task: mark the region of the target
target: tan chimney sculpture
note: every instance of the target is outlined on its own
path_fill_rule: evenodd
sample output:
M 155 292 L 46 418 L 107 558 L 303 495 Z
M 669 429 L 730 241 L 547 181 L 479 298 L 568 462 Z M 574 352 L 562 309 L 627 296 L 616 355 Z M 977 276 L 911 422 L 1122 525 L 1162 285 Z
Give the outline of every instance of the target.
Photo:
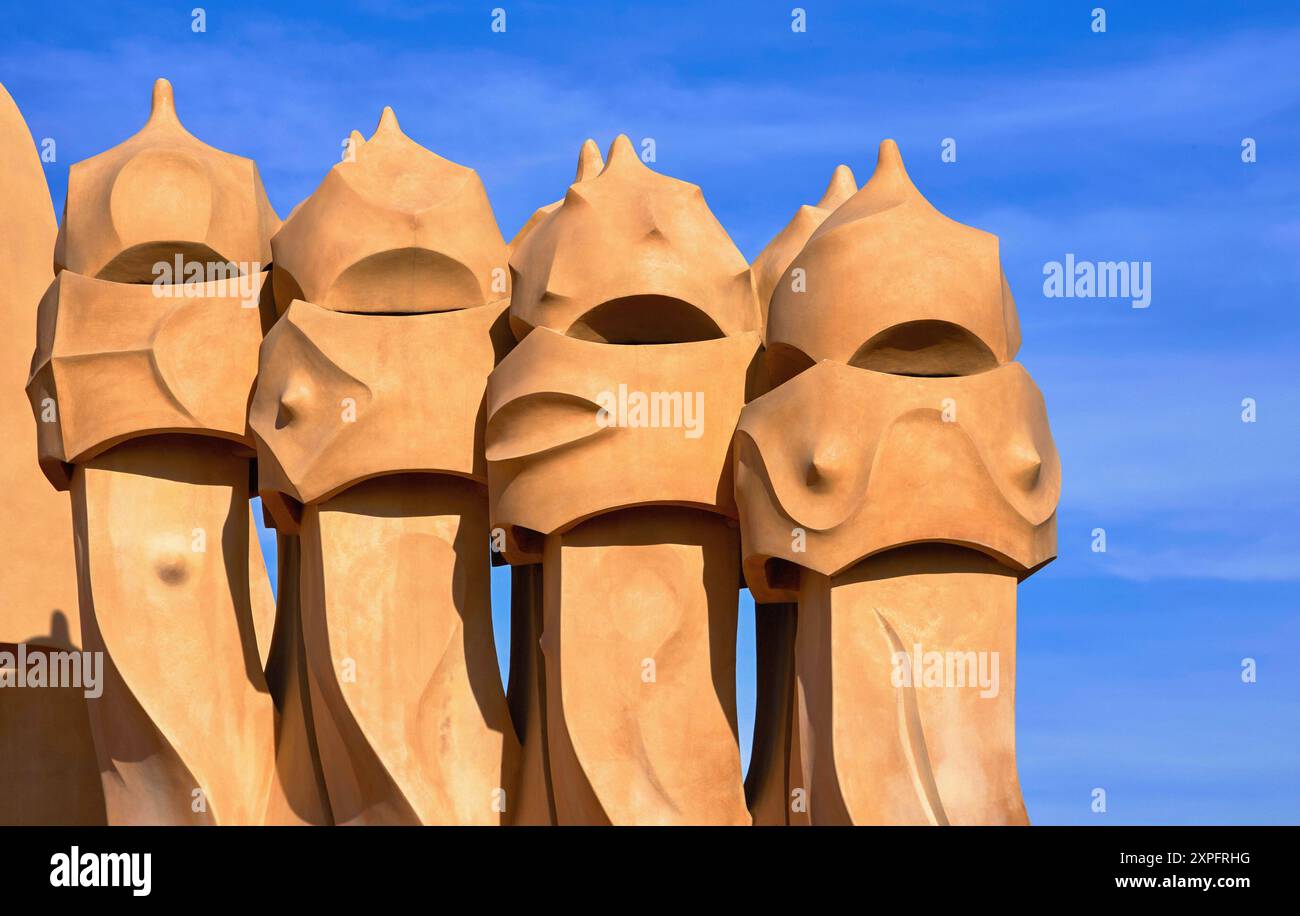
M 7 684 L 19 643 L 103 657 L 102 693 L 0 690 L 0 783 L 0 823 L 607 825 L 1026 824 L 1015 767 L 1016 584 L 1054 558 L 1061 473 L 1041 394 L 1016 358 L 1021 333 L 995 236 L 945 218 L 914 187 L 891 140 L 863 188 L 839 165 L 818 204 L 801 207 L 750 266 L 693 185 L 650 170 L 627 137 L 581 147 L 574 183 L 505 242 L 479 175 L 414 143 L 386 108 L 372 137 L 351 134 L 343 158 L 281 224 L 250 161 L 206 146 L 179 123 L 169 83 L 158 80 L 149 122 L 125 143 L 72 167 L 63 219 L 56 229 L 41 166 L 20 113 L 0 90 L 0 183 L 11 211 L 0 249 L 5 315 L 36 347 L 5 357 L 15 385 L 25 377 L 28 406 L 0 397 L 11 431 L 3 457 L 25 527 L 10 533 L 0 618 L 0 684 Z M 738 592 L 746 584 L 755 598 L 758 696 L 751 765 L 742 775 L 735 692 Z M 491 619 L 489 563 L 512 566 L 510 673 L 503 689 Z M 278 592 L 273 599 L 249 507 L 255 489 L 278 544 Z
M 510 822 L 516 810 L 517 740 L 498 673 L 490 610 L 488 505 L 483 447 L 484 393 L 490 371 L 511 342 L 504 315 L 508 300 L 507 251 L 478 174 L 425 150 L 402 133 L 392 109 L 387 109 L 369 140 L 353 135 L 348 152 L 273 238 L 275 305 L 282 314 L 264 342 L 249 421 L 258 443 L 260 491 L 280 533 L 297 539 L 296 593 L 302 645 L 299 691 L 305 694 L 333 821 L 342 824 L 497 824 Z
M 36 307 L 53 278 L 53 255 L 57 226 L 41 163 L 23 118 L 4 87 L 0 85 L 0 196 L 5 206 L 5 225 L 0 237 L 0 315 L 7 333 L 0 341 L 0 368 L 4 381 L 0 409 L 5 434 L 0 449 L 9 523 L 0 534 L 5 573 L 0 578 L 0 650 L 13 658 L 0 663 L 0 677 L 17 679 L 20 653 L 74 652 L 82 648 L 69 496 L 48 486 L 35 459 L 36 428 L 23 388 L 27 379 L 36 324 Z M 104 804 L 86 705 L 89 684 L 23 690 L 8 684 L 0 693 L 0 824 L 98 824 L 104 821 Z
M 40 303 L 28 395 L 35 414 L 39 462 L 54 487 L 71 491 L 83 648 L 104 654 L 103 696 L 87 702 L 109 824 L 177 824 L 293 822 L 274 762 L 274 710 L 261 668 L 272 625 L 270 592 L 249 513 L 251 447 L 246 418 L 261 336 L 259 301 L 271 234 L 278 224 L 252 161 L 216 150 L 190 135 L 176 117 L 170 84 L 160 79 L 154 89 L 152 115 L 140 132 L 113 149 L 73 166 L 54 255 L 55 280 Z
M 797 629 L 797 602 L 755 603 L 756 710 L 750 762 L 745 781 L 746 796 L 755 826 L 801 825 L 807 822 L 806 807 L 790 795 L 800 783 L 796 762 L 799 758 L 797 721 L 795 714 L 794 646 Z M 812 234 L 838 206 L 858 191 L 852 171 L 842 164 L 836 167 L 819 203 L 801 206 L 794 216 L 753 261 L 752 272 L 765 328 L 772 292 L 788 267 Z M 768 388 L 765 363 L 760 389 Z
M 580 173 L 560 204 L 539 219 L 513 251 L 510 323 L 520 343 L 492 373 L 488 388 L 487 454 L 493 521 L 509 563 L 542 563 L 542 641 L 549 767 L 559 824 L 747 823 L 737 745 L 734 671 L 739 553 L 730 467 L 731 440 L 759 345 L 759 316 L 747 264 L 711 213 L 698 187 L 656 174 L 644 165 L 626 136 L 618 137 L 598 175 Z
M 746 579 L 758 603 L 798 601 L 797 623 L 791 802 L 812 824 L 1011 824 L 1027 822 L 1017 776 L 1014 749 L 1015 603 L 1017 582 L 1053 558 L 1060 469 L 1041 395 L 1014 357 L 1020 341 L 1015 307 L 1000 266 L 997 238 L 947 219 L 912 186 L 894 142 L 884 141 L 873 179 L 818 225 L 775 286 L 765 340 L 771 391 L 744 408 L 734 450 Z

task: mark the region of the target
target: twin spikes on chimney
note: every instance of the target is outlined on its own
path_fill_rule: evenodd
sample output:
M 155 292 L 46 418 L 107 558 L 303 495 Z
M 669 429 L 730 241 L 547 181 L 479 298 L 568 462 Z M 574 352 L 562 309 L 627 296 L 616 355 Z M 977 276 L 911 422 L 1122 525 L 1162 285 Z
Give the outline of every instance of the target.
M 0 96 L 0 182 L 18 207 L 5 308 L 37 337 L 26 385 L 37 434 L 0 453 L 26 481 L 36 468 L 71 498 L 71 532 L 56 501 L 33 499 L 31 510 L 69 568 L 43 591 L 31 586 L 0 609 L 0 639 L 16 642 L 57 627 L 47 605 L 80 601 L 63 641 L 104 655 L 102 696 L 57 695 L 14 716 L 48 765 L 32 769 L 0 745 L 0 777 L 27 799 L 0 819 L 128 824 L 1024 824 L 1014 749 L 1016 583 L 1053 558 L 1060 469 L 1039 391 L 1015 359 L 1020 330 L 994 236 L 944 218 L 911 184 L 893 141 L 883 142 L 875 174 L 860 190 L 845 165 L 749 265 L 710 210 L 699 187 L 649 170 L 627 137 L 582 144 L 574 183 L 505 242 L 479 176 L 408 139 L 389 108 L 368 140 L 353 132 L 342 159 L 281 224 L 251 161 L 210 148 L 180 125 L 167 81 L 158 81 L 149 122 L 125 143 L 72 167 L 57 238 L 36 153 L 17 109 Z M 755 596 L 759 684 L 752 761 L 742 773 L 735 693 L 739 587 Z M 513 582 L 508 690 L 499 675 L 490 604 L 490 564 L 509 564 Z M 249 508 L 255 494 L 277 536 L 278 590 L 272 599 Z

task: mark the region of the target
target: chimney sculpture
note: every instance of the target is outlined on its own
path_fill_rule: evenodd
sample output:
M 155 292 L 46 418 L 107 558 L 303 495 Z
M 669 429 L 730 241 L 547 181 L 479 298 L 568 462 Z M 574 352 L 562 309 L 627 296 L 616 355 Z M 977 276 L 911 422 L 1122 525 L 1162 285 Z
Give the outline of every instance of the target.
M 752 270 L 756 292 L 761 310 L 763 330 L 766 330 L 771 299 L 780 279 L 816 229 L 842 204 L 858 191 L 855 177 L 848 166 L 841 164 L 836 167 L 822 197 L 815 205 L 802 205 L 789 222 L 768 244 L 753 261 Z
M 811 824 L 1026 824 L 1014 755 L 1015 602 L 1017 582 L 1054 558 L 1060 468 L 1041 395 L 1015 357 L 1020 338 L 1015 306 L 1000 267 L 997 237 L 947 219 L 912 186 L 893 141 L 884 141 L 873 178 L 818 226 L 776 285 L 765 334 L 771 391 L 746 406 L 737 430 L 735 487 L 741 514 L 744 573 L 758 604 L 797 600 L 795 743 L 800 755 L 793 764 Z
M 519 749 L 498 672 L 491 621 L 483 400 L 488 374 L 512 341 L 503 317 L 508 301 L 507 251 L 478 174 L 420 147 L 403 133 L 389 108 L 368 141 L 354 133 L 347 153 L 273 238 L 275 305 L 282 314 L 264 342 L 250 420 L 259 447 L 259 491 L 298 570 L 285 570 L 300 606 L 300 632 L 287 622 L 284 676 L 308 699 L 310 740 L 319 757 L 332 817 L 339 824 L 501 824 L 513 820 Z M 290 602 L 281 602 L 281 616 L 296 614 Z
M 555 824 L 555 810 L 551 779 L 546 721 L 545 670 L 540 640 L 542 632 L 544 595 L 541 562 L 512 565 L 510 666 L 507 699 L 520 743 L 519 788 L 520 804 L 518 824 Z M 592 139 L 586 139 L 580 150 L 574 182 L 580 182 L 598 175 L 604 165 L 599 148 Z M 538 208 L 509 243 L 511 253 L 517 250 L 533 229 L 564 203 L 560 200 Z M 504 531 L 495 529 L 501 535 L 493 540 L 493 564 L 504 564 Z
M 0 582 L 0 653 L 11 654 L 0 666 L 0 814 L 0 824 L 103 824 L 104 806 L 86 706 L 89 683 L 19 689 L 19 652 L 53 659 L 52 653 L 77 652 L 81 643 L 69 498 L 47 486 L 35 460 L 36 427 L 22 389 L 27 379 L 39 300 L 53 279 L 53 255 L 57 226 L 42 166 L 26 124 L 4 87 L 0 84 L 0 197 L 5 203 L 5 226 L 0 236 L 0 313 L 7 333 L 0 340 L 0 421 L 5 432 L 0 457 L 6 488 L 6 510 L 11 520 L 0 534 L 5 567 Z
M 792 794 L 802 783 L 798 767 L 799 752 L 795 700 L 794 652 L 797 627 L 797 602 L 755 604 L 755 645 L 757 680 L 755 720 L 750 762 L 745 783 L 746 796 L 755 826 L 804 825 L 808 822 L 805 799 Z M 837 166 L 820 201 L 814 205 L 803 205 L 753 262 L 752 271 L 764 323 L 766 329 L 770 300 L 777 283 L 812 234 L 831 213 L 858 190 L 852 171 L 842 164 Z
M 519 343 L 494 371 L 488 386 L 487 452 L 493 523 L 510 564 L 541 563 L 546 729 L 556 820 L 561 824 L 748 823 L 740 774 L 734 687 L 738 546 L 729 458 L 731 439 L 759 344 L 758 316 L 748 266 L 708 208 L 698 187 L 650 171 L 625 136 L 619 136 L 598 176 L 579 175 L 559 206 L 541 217 L 513 251 L 510 322 Z
M 252 161 L 218 151 L 190 135 L 176 117 L 170 84 L 160 79 L 154 87 L 152 115 L 142 130 L 119 146 L 71 167 L 65 213 L 54 252 L 55 279 L 40 304 L 28 395 L 37 420 L 39 463 L 56 489 L 71 489 L 84 650 L 104 653 L 104 694 L 87 703 L 110 824 L 246 824 L 297 820 L 283 793 L 274 760 L 274 711 L 261 667 L 271 628 L 270 592 L 249 514 L 250 443 L 245 416 L 261 337 L 259 301 L 271 234 L 278 224 Z

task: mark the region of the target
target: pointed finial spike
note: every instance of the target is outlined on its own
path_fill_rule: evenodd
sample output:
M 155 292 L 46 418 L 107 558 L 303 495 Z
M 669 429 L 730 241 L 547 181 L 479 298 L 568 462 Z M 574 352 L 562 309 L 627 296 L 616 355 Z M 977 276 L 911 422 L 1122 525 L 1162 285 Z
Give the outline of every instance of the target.
M 906 177 L 906 171 L 899 148 L 893 139 L 884 139 L 879 146 L 876 172 L 899 172 Z
M 366 143 L 365 137 L 358 131 L 354 129 L 349 133 L 347 141 L 347 147 L 339 165 L 351 162 L 355 162 L 360 151 Z
M 151 112 L 149 119 L 150 123 L 167 120 L 174 121 L 178 120 L 175 109 L 173 86 L 166 78 L 158 78 L 154 84 L 152 92 Z
M 847 165 L 840 164 L 835 169 L 824 194 L 816 206 L 822 209 L 833 210 L 856 193 L 858 188 L 854 174 Z
M 878 201 L 888 198 L 899 200 L 912 197 L 921 197 L 906 170 L 898 147 L 894 140 L 886 139 L 880 143 L 876 168 L 867 186 L 874 189 L 872 193 Z M 881 194 L 887 196 L 882 199 Z
M 580 182 L 595 176 L 603 169 L 604 165 L 599 148 L 593 139 L 588 138 L 581 147 L 577 166 L 575 181 Z
M 605 170 L 619 162 L 634 161 L 638 164 L 642 164 L 640 159 L 629 137 L 625 134 L 619 134 L 611 144 L 606 160 Z
M 402 132 L 394 111 L 391 106 L 385 106 L 382 112 L 380 120 L 371 138 L 392 132 L 400 135 Z

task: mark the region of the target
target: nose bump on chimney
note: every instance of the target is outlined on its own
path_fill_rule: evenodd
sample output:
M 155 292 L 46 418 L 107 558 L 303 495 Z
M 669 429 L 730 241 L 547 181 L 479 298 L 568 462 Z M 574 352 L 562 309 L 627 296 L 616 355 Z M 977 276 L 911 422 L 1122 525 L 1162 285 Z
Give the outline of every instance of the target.
M 840 474 L 842 463 L 839 459 L 839 449 L 831 442 L 820 442 L 811 449 L 805 465 L 805 484 L 811 488 L 818 489 L 831 485 Z
M 299 416 L 310 401 L 310 392 L 305 384 L 289 385 L 279 398 L 279 404 L 275 424 L 276 429 L 282 429 L 288 426 Z
M 1040 480 L 1043 461 L 1039 451 L 1031 445 L 1017 447 L 1012 453 L 1012 470 L 1013 478 L 1020 487 L 1027 491 L 1034 489 Z

